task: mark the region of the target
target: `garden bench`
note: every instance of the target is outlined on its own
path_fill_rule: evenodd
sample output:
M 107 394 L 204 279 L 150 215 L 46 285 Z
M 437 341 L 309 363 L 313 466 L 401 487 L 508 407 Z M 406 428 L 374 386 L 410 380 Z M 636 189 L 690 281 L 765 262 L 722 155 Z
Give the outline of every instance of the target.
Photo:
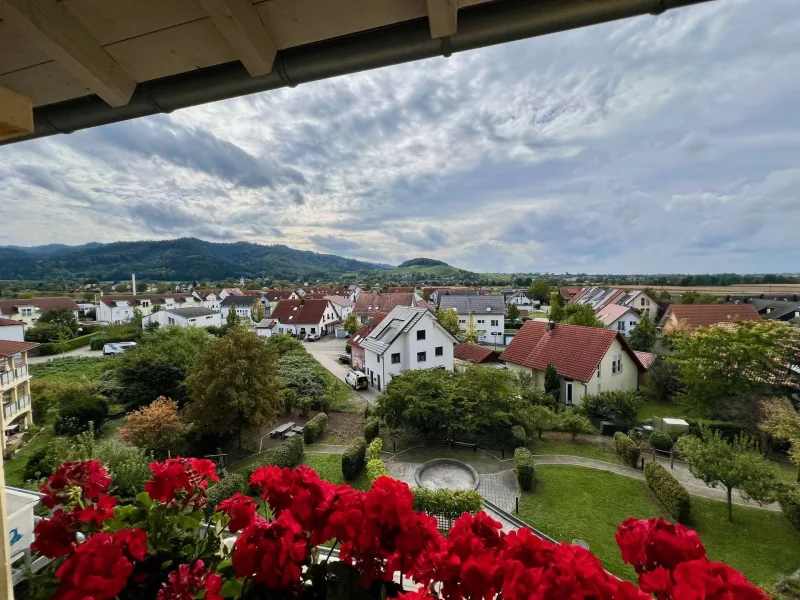
M 283 437 L 285 433 L 292 429 L 295 425 L 294 421 L 284 424 L 277 427 L 269 433 L 270 437 Z

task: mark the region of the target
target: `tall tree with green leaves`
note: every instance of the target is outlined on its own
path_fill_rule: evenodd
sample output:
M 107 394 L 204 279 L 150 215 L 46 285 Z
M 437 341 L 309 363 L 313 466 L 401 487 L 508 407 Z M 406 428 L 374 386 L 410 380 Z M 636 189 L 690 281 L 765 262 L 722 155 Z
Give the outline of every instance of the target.
M 444 328 L 454 336 L 461 335 L 461 331 L 459 321 L 459 316 L 456 310 L 441 307 L 436 310 L 436 318 Z
M 549 320 L 556 322 L 562 322 L 564 315 L 565 300 L 558 291 L 557 291 L 550 294 L 550 305 Z
M 545 279 L 537 279 L 532 282 L 529 288 L 529 293 L 532 298 L 543 303 L 547 301 L 550 296 L 550 282 Z
M 226 323 L 230 329 L 231 328 L 236 327 L 239 323 L 239 317 L 236 311 L 236 305 L 234 302 L 230 307 L 228 314 L 226 318 Z
M 548 364 L 545 370 L 544 379 L 544 384 L 545 392 L 554 398 L 557 404 L 560 398 L 561 383 L 556 369 L 553 364 Z
M 279 354 L 267 345 L 254 333 L 242 327 L 233 327 L 227 335 L 210 342 L 201 354 L 186 379 L 186 384 L 191 401 L 186 408 L 186 413 L 201 435 L 236 436 L 241 448 L 245 432 L 274 423 L 283 405 L 282 384 L 277 363 Z
M 358 320 L 355 314 L 351 313 L 344 319 L 343 326 L 349 335 L 353 335 L 360 327 Z
M 652 352 L 656 342 L 657 334 L 657 330 L 655 324 L 649 318 L 644 317 L 635 327 L 629 339 L 629 343 L 634 350 L 646 352 Z
M 258 323 L 265 318 L 266 310 L 260 298 L 255 298 L 251 307 L 251 317 L 254 323 Z
M 37 323 L 47 323 L 57 325 L 68 329 L 73 333 L 77 332 L 79 325 L 73 311 L 66 308 L 58 308 L 44 312 L 37 321 Z
M 519 319 L 520 313 L 519 309 L 516 304 L 509 304 L 507 311 L 507 316 L 508 320 L 512 323 L 516 322 Z
M 798 468 L 796 481 L 800 483 L 800 413 L 787 398 L 774 398 L 766 400 L 762 403 L 764 414 L 764 421 L 760 428 L 777 439 L 789 442 L 789 458 Z
M 709 293 L 703 293 L 691 290 L 681 294 L 680 303 L 683 304 L 721 304 L 724 302 L 719 297 Z
M 723 486 L 727 494 L 728 520 L 733 521 L 732 502 L 732 491 L 738 489 L 743 498 L 755 500 L 760 503 L 768 502 L 774 500 L 776 479 L 775 469 L 756 448 L 751 437 L 744 435 L 736 438 L 730 443 L 723 439 L 719 432 L 704 428 L 701 433 L 701 438 L 691 435 L 685 435 L 678 439 L 678 448 L 681 454 L 689 464 L 691 473 L 711 487 Z
M 563 308 L 563 314 L 561 322 L 565 324 L 601 328 L 607 327 L 603 322 L 598 319 L 592 307 L 587 304 L 569 304 Z
M 453 399 L 458 383 L 458 373 L 439 369 L 427 369 L 425 370 L 408 370 L 393 378 L 386 388 L 385 393 L 378 398 L 376 408 L 377 415 L 384 419 L 388 427 L 410 427 L 426 433 L 440 431 L 452 432 L 459 429 L 462 417 L 456 409 Z

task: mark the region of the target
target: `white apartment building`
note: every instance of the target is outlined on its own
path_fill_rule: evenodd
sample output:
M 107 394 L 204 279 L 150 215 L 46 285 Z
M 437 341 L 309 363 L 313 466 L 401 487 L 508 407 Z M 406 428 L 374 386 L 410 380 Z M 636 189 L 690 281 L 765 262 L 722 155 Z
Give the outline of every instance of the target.
M 471 327 L 476 331 L 478 343 L 502 343 L 505 327 L 505 304 L 503 296 L 477 295 L 441 295 L 439 302 L 440 309 L 454 310 L 458 313 L 460 329 L 467 332 Z

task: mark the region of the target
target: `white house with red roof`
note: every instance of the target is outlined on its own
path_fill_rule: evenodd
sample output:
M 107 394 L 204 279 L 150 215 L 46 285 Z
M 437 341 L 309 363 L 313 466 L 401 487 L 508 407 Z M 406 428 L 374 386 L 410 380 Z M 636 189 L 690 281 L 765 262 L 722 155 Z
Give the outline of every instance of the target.
M 610 304 L 596 311 L 596 317 L 608 328 L 614 331 L 618 331 L 624 335 L 624 337 L 629 338 L 634 329 L 642 319 L 641 314 L 636 310 L 628 306 L 616 304 Z
M 79 307 L 72 298 L 66 297 L 38 297 L 27 299 L 14 299 L 0 300 L 0 318 L 22 321 L 28 326 L 34 325 L 43 314 L 49 311 L 59 309 L 67 309 L 73 312 L 76 319 L 79 317 Z
M 332 303 L 326 299 L 297 299 L 295 300 L 280 300 L 277 304 L 276 308 L 272 311 L 271 318 L 278 322 L 277 333 L 290 333 L 294 335 L 303 336 L 309 333 L 325 334 L 332 332 L 333 326 L 339 322 L 336 311 Z
M 544 389 L 544 377 L 547 366 L 552 363 L 558 374 L 561 384 L 560 402 L 568 405 L 579 404 L 582 396 L 613 390 L 637 390 L 639 386 L 639 374 L 645 371 L 641 361 L 620 332 L 607 329 L 538 321 L 527 321 L 500 357 L 509 370 L 532 373 L 537 387 Z

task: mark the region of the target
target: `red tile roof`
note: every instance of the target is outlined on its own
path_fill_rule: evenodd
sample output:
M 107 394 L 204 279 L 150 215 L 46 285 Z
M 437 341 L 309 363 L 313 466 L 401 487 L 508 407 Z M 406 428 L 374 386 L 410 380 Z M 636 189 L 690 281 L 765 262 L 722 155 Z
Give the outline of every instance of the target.
M 14 314 L 15 311 L 14 306 L 34 306 L 42 313 L 52 310 L 62 308 L 66 308 L 73 311 L 78 311 L 79 307 L 72 298 L 66 297 L 41 297 L 37 298 L 0 300 L 0 314 Z
M 387 289 L 387 293 L 401 293 L 414 292 L 416 288 L 412 287 L 390 287 Z
M 454 349 L 454 358 L 467 361 L 474 363 L 482 363 L 491 362 L 497 360 L 497 354 L 490 348 L 464 342 L 458 345 Z
M 31 350 L 39 346 L 39 343 L 0 340 L 0 357 L 7 358 L 19 353 Z
M 739 320 L 746 321 L 759 321 L 763 320 L 753 305 L 749 304 L 711 304 L 707 305 L 691 304 L 673 304 L 668 307 L 661 324 L 669 322 L 669 316 L 673 314 L 678 321 L 686 322 L 689 331 L 693 331 L 699 327 L 707 327 L 715 324 Z
M 362 318 L 380 312 L 388 313 L 397 306 L 414 306 L 414 293 L 388 293 L 384 294 L 369 292 L 362 292 L 357 299 L 353 312 Z
M 294 292 L 293 290 L 268 290 L 264 293 L 269 302 L 275 302 L 284 299 L 289 299 Z
M 321 322 L 330 302 L 324 299 L 295 300 L 289 299 L 287 300 L 280 300 L 271 314 L 271 318 L 276 319 L 282 324 L 311 324 L 315 325 Z
M 216 290 L 212 289 L 195 289 L 194 291 L 201 299 L 205 300 L 210 295 L 217 295 L 217 294 Z
M 636 355 L 639 359 L 646 371 L 651 367 L 653 363 L 658 357 L 657 355 L 652 353 L 640 351 L 634 351 Z
M 242 294 L 245 296 L 253 297 L 257 296 L 259 297 L 265 292 L 262 290 L 242 290 Z
M 371 316 L 371 323 L 364 323 L 353 335 L 348 342 L 352 348 L 361 348 L 360 342 L 364 340 L 371 332 L 374 328 L 378 326 L 388 313 L 378 312 Z
M 618 332 L 607 329 L 561 324 L 555 324 L 552 330 L 548 332 L 548 323 L 540 321 L 526 321 L 499 360 L 539 370 L 545 370 L 548 364 L 553 364 L 560 376 L 588 382 L 596 370 L 597 366 L 608 351 L 613 341 L 617 339 L 639 367 L 643 369 L 641 363 L 622 335 Z
M 26 322 L 14 320 L 2 318 L 0 318 L 0 327 L 5 326 L 17 326 L 21 325 L 24 326 Z

